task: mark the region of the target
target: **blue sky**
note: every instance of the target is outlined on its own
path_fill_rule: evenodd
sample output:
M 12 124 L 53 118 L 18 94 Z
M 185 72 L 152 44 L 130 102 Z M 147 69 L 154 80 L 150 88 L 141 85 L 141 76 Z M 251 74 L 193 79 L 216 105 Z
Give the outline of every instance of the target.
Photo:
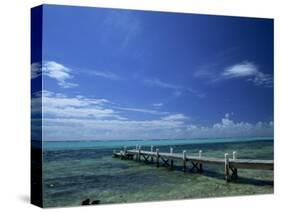
M 197 137 L 265 136 L 273 136 L 273 20 L 267 19 L 230 17 L 125 10 L 45 5 L 43 11 L 43 61 L 32 63 L 32 77 L 35 81 L 39 75 L 43 74 L 43 92 L 34 94 L 33 103 L 43 96 L 43 131 L 45 140 L 118 139 L 186 138 Z

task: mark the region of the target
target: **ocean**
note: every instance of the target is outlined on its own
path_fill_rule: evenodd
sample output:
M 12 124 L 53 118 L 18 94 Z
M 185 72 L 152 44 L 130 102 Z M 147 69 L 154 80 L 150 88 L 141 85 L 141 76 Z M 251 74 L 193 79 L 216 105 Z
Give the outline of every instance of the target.
M 239 169 L 238 172 L 239 177 L 237 181 L 228 183 L 224 180 L 223 167 L 218 165 L 203 165 L 204 172 L 202 174 L 190 172 L 182 172 L 182 168 L 180 163 L 175 163 L 175 169 L 171 170 L 163 166 L 156 168 L 156 164 L 149 164 L 128 160 L 121 160 L 117 158 L 112 158 L 113 150 L 121 150 L 125 146 L 129 149 L 141 145 L 143 150 L 150 150 L 151 145 L 163 152 L 169 152 L 170 147 L 173 147 L 174 153 L 186 150 L 188 155 L 198 155 L 198 151 L 201 150 L 204 156 L 219 157 L 223 158 L 225 153 L 229 153 L 231 155 L 233 151 L 237 152 L 237 158 L 250 159 L 273 159 L 274 146 L 273 138 L 255 137 L 257 138 L 223 138 L 201 139 L 163 140 L 132 140 L 128 141 L 124 140 L 108 141 L 47 141 L 43 142 L 43 203 L 44 207 L 71 206 L 76 206 L 81 205 L 82 201 L 86 199 L 94 200 L 100 204 L 170 200 L 245 195 L 266 194 L 272 194 L 274 190 L 273 184 L 274 180 L 273 171 Z

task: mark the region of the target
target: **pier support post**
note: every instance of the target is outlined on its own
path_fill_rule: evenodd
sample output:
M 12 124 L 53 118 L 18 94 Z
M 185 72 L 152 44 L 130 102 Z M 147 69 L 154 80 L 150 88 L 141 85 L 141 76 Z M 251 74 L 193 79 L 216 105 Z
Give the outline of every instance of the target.
M 173 161 L 174 163 L 173 159 L 170 159 L 170 166 L 172 170 L 173 168 Z M 171 156 L 173 153 L 173 149 L 174 148 L 170 147 L 170 152 Z
M 136 154 L 135 156 L 136 162 L 138 159 L 138 154 Z M 136 151 L 138 151 L 138 145 L 136 145 Z
M 157 167 L 159 167 L 159 149 L 156 149 L 156 159 Z
M 232 180 L 237 180 L 238 178 L 238 172 L 237 168 L 231 167 L 230 168 L 232 172 L 231 177 Z M 236 160 L 237 156 L 236 155 L 236 151 L 233 151 L 233 159 L 232 157 L 233 161 Z
M 237 180 L 238 178 L 238 173 L 237 168 L 231 168 L 232 172 L 231 179 L 233 180 Z
M 225 153 L 224 158 L 225 156 L 225 178 L 226 182 L 229 182 L 230 181 L 229 172 L 229 160 L 228 153 Z
M 141 146 L 138 146 L 138 161 L 142 160 L 141 159 Z
M 151 147 L 151 153 L 153 153 L 154 148 L 152 144 Z M 153 163 L 153 155 L 151 155 L 151 163 Z
M 183 170 L 185 173 L 187 168 L 186 165 L 186 150 L 183 150 Z
M 203 164 L 201 163 L 199 163 L 199 173 L 202 173 L 203 171 Z

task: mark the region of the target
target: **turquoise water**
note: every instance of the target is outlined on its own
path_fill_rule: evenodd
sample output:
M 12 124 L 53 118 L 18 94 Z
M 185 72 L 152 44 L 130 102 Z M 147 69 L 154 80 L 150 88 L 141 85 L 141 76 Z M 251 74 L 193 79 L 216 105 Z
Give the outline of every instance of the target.
M 125 146 L 131 147 L 135 147 L 136 145 L 149 146 L 151 145 L 156 146 L 174 145 L 197 144 L 219 143 L 234 142 L 240 142 L 238 141 L 244 142 L 257 141 L 261 140 L 272 139 L 271 137 L 251 137 L 247 138 L 215 138 L 207 139 L 209 138 L 199 139 L 188 139 L 166 140 L 116 140 L 94 141 L 48 141 L 43 143 L 43 148 L 47 150 L 65 150 L 86 149 L 93 148 L 97 149 L 110 148 L 119 148 Z
M 137 145 L 142 145 L 142 149 L 150 149 L 150 145 L 157 147 L 162 152 L 168 152 L 171 145 L 174 149 L 174 152 L 181 152 L 185 149 L 189 155 L 198 155 L 198 151 L 202 150 L 205 156 L 219 157 L 223 158 L 226 151 L 230 154 L 236 150 L 238 158 L 261 159 L 273 159 L 273 138 L 229 138 L 224 139 L 170 140 L 124 141 L 60 141 L 44 142 L 43 161 L 43 187 L 44 207 L 71 206 L 81 205 L 82 201 L 88 198 L 92 200 L 99 200 L 100 204 L 133 202 L 150 201 L 214 197 L 259 194 L 268 194 L 273 193 L 273 172 L 262 170 L 238 170 L 239 179 L 236 182 L 226 183 L 223 175 L 224 167 L 213 165 L 203 166 L 204 172 L 201 174 L 189 172 L 186 173 L 182 172 L 182 163 L 175 163 L 175 169 L 171 170 L 165 167 L 156 168 L 156 164 L 147 164 L 134 161 L 112 158 L 112 150 L 122 150 L 123 146 L 134 147 Z

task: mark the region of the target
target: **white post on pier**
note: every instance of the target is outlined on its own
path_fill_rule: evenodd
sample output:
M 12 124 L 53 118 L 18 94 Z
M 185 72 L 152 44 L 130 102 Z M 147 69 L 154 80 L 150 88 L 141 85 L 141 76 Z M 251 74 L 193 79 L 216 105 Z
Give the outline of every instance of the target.
M 173 149 L 174 148 L 170 147 L 170 154 L 173 154 Z
M 228 183 L 230 179 L 229 176 L 229 160 L 228 153 L 225 153 L 224 158 L 225 156 L 225 179 Z
M 183 150 L 183 160 L 187 159 L 186 158 L 186 150 Z
M 159 167 L 159 149 L 156 149 L 156 157 L 157 167 Z
M 136 145 L 136 150 L 138 150 L 138 145 Z
M 186 150 L 183 150 L 183 171 L 186 172 Z
M 228 153 L 226 153 L 224 154 L 225 162 L 227 162 L 229 160 L 228 155 Z
M 233 160 L 236 160 L 236 151 L 233 151 Z
M 199 150 L 199 158 L 203 157 L 202 156 L 202 150 Z
M 124 153 L 125 155 L 127 151 L 127 147 L 125 145 L 123 148 L 124 149 Z
M 153 152 L 153 148 L 154 148 L 152 144 L 151 146 L 151 152 Z

